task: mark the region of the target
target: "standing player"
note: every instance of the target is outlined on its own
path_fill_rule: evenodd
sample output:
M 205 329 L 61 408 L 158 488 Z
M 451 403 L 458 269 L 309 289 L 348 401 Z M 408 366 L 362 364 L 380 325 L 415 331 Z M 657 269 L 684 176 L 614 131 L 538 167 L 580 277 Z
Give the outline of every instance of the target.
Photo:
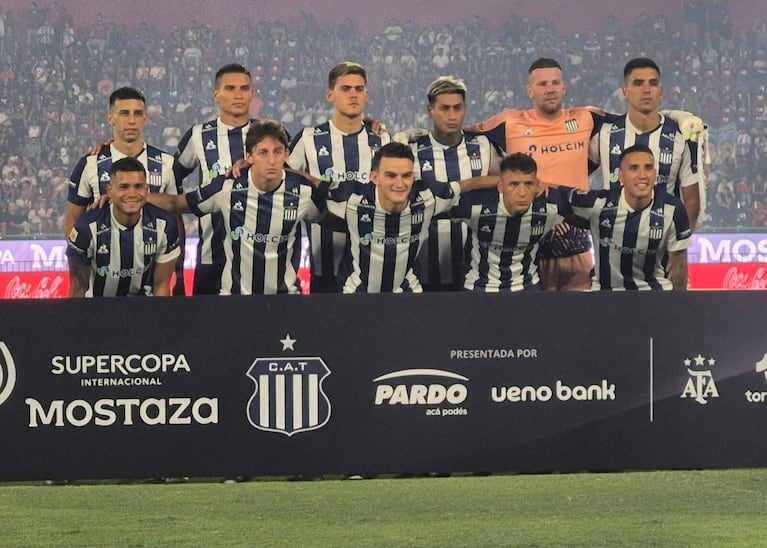
M 184 135 L 179 144 L 174 169 L 177 180 L 181 181 L 199 167 L 199 187 L 206 186 L 216 177 L 226 174 L 229 169 L 245 156 L 245 140 L 250 121 L 249 109 L 253 94 L 250 72 L 240 64 L 227 64 L 219 69 L 215 75 L 213 97 L 219 108 L 219 117 L 191 127 Z M 198 224 L 199 240 L 197 247 L 193 294 L 219 294 L 221 277 L 225 262 L 224 241 L 226 237 L 223 220 L 220 213 L 213 213 L 199 218 Z
M 70 178 L 65 217 L 65 234 L 68 236 L 78 219 L 90 203 L 99 199 L 105 192 L 110 179 L 109 172 L 114 161 L 126 157 L 136 157 L 146 169 L 149 193 L 178 194 L 177 181 L 173 172 L 173 156 L 156 147 L 144 142 L 143 131 L 148 119 L 145 98 L 141 92 L 133 88 L 123 87 L 116 90 L 109 96 L 109 109 L 106 119 L 113 129 L 113 138 L 110 144 L 101 147 L 97 153 L 81 157 L 73 169 Z M 177 280 L 174 292 L 180 291 L 183 295 L 183 280 Z M 183 225 L 179 222 L 178 227 L 183 249 Z M 183 255 L 176 266 L 177 274 L 183 267 Z
M 597 247 L 595 254 L 595 273 L 592 290 L 686 290 L 688 280 L 687 249 L 691 244 L 691 233 L 687 213 L 681 200 L 662 189 L 654 189 L 657 176 L 656 163 L 651 149 L 645 145 L 636 144 L 624 150 L 621 156 L 618 178 L 620 185 L 608 189 L 583 192 L 569 191 L 569 198 L 574 214 L 589 219 L 593 239 Z
M 484 132 L 508 153 L 519 152 L 530 154 L 537 162 L 540 181 L 555 186 L 565 181 L 582 190 L 588 189 L 589 157 L 589 142 L 604 120 L 604 113 L 596 109 L 581 107 L 563 109 L 566 86 L 559 63 L 555 59 L 539 58 L 529 66 L 527 92 L 533 103 L 533 109 L 526 111 L 506 111 L 472 128 Z M 585 290 L 589 288 L 592 262 L 587 231 L 577 228 L 566 222 L 555 227 L 548 238 L 541 245 L 539 256 L 539 268 L 544 290 Z M 687 135 L 696 134 L 704 128 L 700 119 L 685 112 L 674 111 Z
M 583 107 L 563 109 L 566 86 L 559 63 L 553 59 L 539 58 L 529 66 L 527 92 L 533 103 L 533 109 L 525 111 L 506 111 L 472 128 L 484 132 L 508 154 L 519 152 L 531 155 L 537 162 L 539 180 L 550 185 L 559 185 L 566 181 L 583 190 L 588 188 L 588 154 L 589 142 L 602 113 Z M 592 264 L 588 231 L 564 223 L 554 228 L 541 245 L 539 256 L 540 273 L 544 290 L 589 290 Z
M 300 257 L 300 245 L 296 245 L 299 224 L 305 219 L 318 223 L 324 211 L 324 201 L 319 192 L 301 174 L 287 173 L 282 169 L 288 157 L 288 134 L 282 125 L 272 120 L 261 120 L 251 123 L 246 136 L 246 159 L 251 167 L 239 177 L 233 179 L 220 176 L 196 190 L 180 196 L 151 195 L 148 200 L 165 209 L 179 213 L 193 212 L 199 217 L 215 212 L 222 213 L 226 237 L 224 241 L 225 263 L 221 278 L 220 294 L 257 294 L 300 293 L 297 275 Z
M 477 176 L 497 174 L 500 157 L 495 148 L 486 136 L 462 130 L 466 114 L 466 87 L 463 81 L 450 76 L 439 77 L 429 85 L 427 92 L 428 105 L 427 111 L 434 124 L 429 134 L 418 137 L 410 144 L 416 159 L 414 166 L 414 178 L 429 183 L 447 183 Z M 461 288 L 464 273 L 463 257 L 467 234 L 466 225 L 452 222 L 447 214 L 435 217 L 430 223 L 428 239 L 423 242 L 415 267 L 415 271 L 425 291 L 457 290 Z
M 695 228 L 700 210 L 700 170 L 698 162 L 699 144 L 683 138 L 678 122 L 659 113 L 659 105 L 663 95 L 660 69 L 653 60 L 646 58 L 634 58 L 626 64 L 623 71 L 624 83 L 622 89 L 627 105 L 627 113 L 622 115 L 607 114 L 598 133 L 591 140 L 590 157 L 593 162 L 600 164 L 604 188 L 617 185 L 622 151 L 635 144 L 645 145 L 653 151 L 658 175 L 658 183 L 673 195 L 682 198 L 688 215 L 691 229 Z
M 464 283 L 464 289 L 482 292 L 503 292 L 541 289 L 537 266 L 537 254 L 539 245 L 545 233 L 563 219 L 560 208 L 540 193 L 541 185 L 537 177 L 537 165 L 530 155 L 515 152 L 500 163 L 500 180 L 497 185 L 497 189 L 469 192 L 461 196 L 459 203 L 451 212 L 452 218 L 461 219 L 471 227 L 471 264 Z
M 326 99 L 333 104 L 333 115 L 331 120 L 315 127 L 306 128 L 298 134 L 291 145 L 289 164 L 292 169 L 306 172 L 317 178 L 331 179 L 335 182 L 354 181 L 365 183 L 369 181 L 373 156 L 379 148 L 390 141 L 388 133 L 377 134 L 372 130 L 371 123 L 363 121 L 363 113 L 368 101 L 367 76 L 365 69 L 357 63 L 343 62 L 334 67 L 329 73 Z M 337 292 L 339 285 L 336 277 L 343 252 L 348 240 L 346 235 L 314 224 L 308 229 L 311 248 L 311 292 Z
M 134 157 L 126 157 L 113 162 L 108 173 L 110 179 L 105 191 L 110 200 L 109 206 L 87 212 L 78 218 L 68 236 L 68 258 L 70 274 L 70 297 L 103 297 L 137 295 L 169 296 L 171 275 L 180 253 L 176 220 L 172 214 L 147 203 L 148 187 L 144 165 Z
M 109 172 L 114 161 L 128 156 L 137 158 L 147 170 L 149 191 L 177 194 L 176 180 L 173 173 L 173 156 L 151 145 L 145 143 L 143 139 L 143 131 L 148 119 L 144 95 L 134 88 L 124 87 L 116 90 L 109 96 L 109 110 L 107 114 L 107 121 L 113 129 L 113 141 L 107 146 L 102 147 L 98 154 L 93 154 L 81 157 L 71 173 L 65 220 L 65 234 L 69 234 L 76 221 L 82 214 L 88 205 L 104 194 L 109 181 Z
M 339 278 L 343 293 L 422 292 L 422 287 L 412 268 L 422 242 L 427 238 L 431 219 L 436 215 L 448 211 L 456 204 L 461 193 L 474 188 L 488 187 L 497 181 L 497 177 L 478 177 L 448 184 L 414 181 L 413 172 L 414 156 L 409 146 L 398 142 L 392 142 L 382 147 L 375 155 L 371 167 L 371 184 L 352 181 L 332 182 L 326 179 L 320 186 L 330 188 L 327 204 L 328 211 L 343 221 L 349 235 L 350 243 L 339 270 Z

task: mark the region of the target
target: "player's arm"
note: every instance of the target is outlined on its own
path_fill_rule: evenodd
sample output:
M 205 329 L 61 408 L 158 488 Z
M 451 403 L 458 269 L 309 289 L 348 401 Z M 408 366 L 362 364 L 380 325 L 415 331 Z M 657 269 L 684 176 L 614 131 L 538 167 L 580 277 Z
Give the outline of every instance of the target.
M 70 281 L 69 296 L 71 298 L 80 298 L 84 297 L 90 283 L 91 266 L 82 264 L 70 260 L 68 263 L 69 265 L 69 277 Z
M 174 194 L 154 193 L 149 193 L 147 196 L 147 202 L 173 213 L 179 214 L 184 213 L 188 213 L 192 211 L 188 204 L 185 194 L 178 195 Z
M 672 283 L 673 291 L 683 291 L 687 290 L 688 282 L 688 268 L 687 249 L 681 249 L 683 250 L 671 251 L 668 252 L 667 272 Z
M 685 139 L 696 143 L 706 141 L 708 137 L 708 127 L 701 118 L 688 111 L 676 110 L 661 110 L 662 114 L 676 121 L 679 125 L 680 131 Z
M 152 294 L 155 296 L 159 296 L 163 297 L 170 296 L 170 285 L 171 277 L 174 272 L 176 260 L 171 260 L 163 263 L 156 263 L 153 274 L 153 283 Z
M 487 175 L 483 176 L 478 176 L 462 180 L 458 182 L 462 193 L 470 191 L 495 187 L 498 183 L 499 179 L 498 175 Z
M 84 213 L 86 206 L 77 205 L 71 202 L 67 202 L 66 207 L 64 229 L 64 233 L 65 237 L 68 237 L 78 218 Z
M 501 113 L 485 121 L 469 126 L 466 131 L 481 133 L 487 136 L 491 143 L 505 152 L 508 152 L 506 138 L 506 127 L 507 113 Z
M 699 186 L 697 183 L 686 187 L 682 187 L 682 198 L 684 202 L 685 209 L 687 213 L 691 230 L 694 231 L 697 224 L 701 206 Z

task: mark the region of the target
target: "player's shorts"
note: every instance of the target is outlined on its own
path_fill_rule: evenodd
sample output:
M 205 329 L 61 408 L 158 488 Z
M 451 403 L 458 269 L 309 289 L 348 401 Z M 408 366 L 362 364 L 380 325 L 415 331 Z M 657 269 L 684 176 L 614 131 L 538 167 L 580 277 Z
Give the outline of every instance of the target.
M 193 285 L 193 295 L 219 295 L 221 286 L 221 279 L 224 267 L 224 264 L 198 264 L 195 269 Z
M 340 289 L 338 280 L 336 276 L 322 276 L 313 274 L 312 272 L 310 284 L 310 293 L 339 293 Z

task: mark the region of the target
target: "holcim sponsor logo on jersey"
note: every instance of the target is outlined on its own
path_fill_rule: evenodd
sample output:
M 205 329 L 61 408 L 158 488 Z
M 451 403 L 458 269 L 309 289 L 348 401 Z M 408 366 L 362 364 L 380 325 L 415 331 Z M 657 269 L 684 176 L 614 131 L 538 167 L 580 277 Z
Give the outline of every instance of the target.
M 468 396 L 468 378 L 450 371 L 433 369 L 407 369 L 392 372 L 376 377 L 373 381 L 376 385 L 374 405 L 379 406 L 403 406 L 424 409 L 427 416 L 460 416 L 468 414 L 468 410 L 463 406 Z

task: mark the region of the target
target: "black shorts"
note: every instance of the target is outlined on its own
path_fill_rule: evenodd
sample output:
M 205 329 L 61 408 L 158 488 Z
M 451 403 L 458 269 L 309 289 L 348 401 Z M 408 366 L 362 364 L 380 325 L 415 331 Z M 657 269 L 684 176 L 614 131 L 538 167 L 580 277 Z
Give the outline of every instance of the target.
M 219 295 L 221 286 L 221 278 L 224 266 L 223 264 L 213 264 L 209 265 L 203 264 L 198 264 L 195 269 L 193 285 L 193 295 Z

